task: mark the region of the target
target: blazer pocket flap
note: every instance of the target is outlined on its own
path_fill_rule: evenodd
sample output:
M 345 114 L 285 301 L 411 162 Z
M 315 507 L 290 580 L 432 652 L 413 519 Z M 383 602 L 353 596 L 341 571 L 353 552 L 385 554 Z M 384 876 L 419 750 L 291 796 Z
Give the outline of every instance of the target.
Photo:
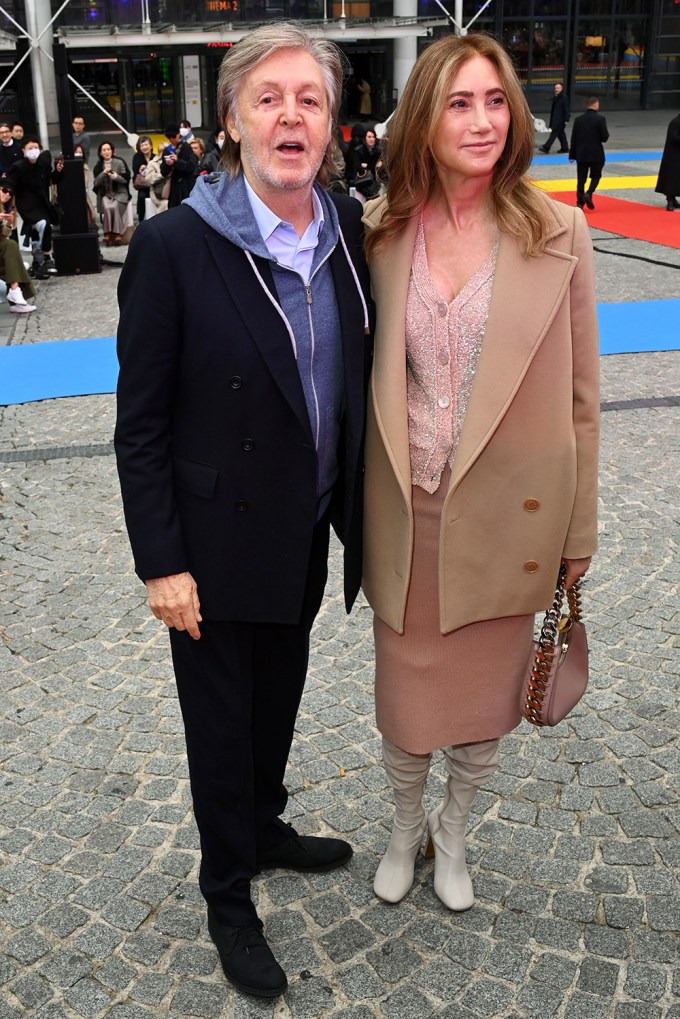
M 179 456 L 174 456 L 172 461 L 174 482 L 176 486 L 204 499 L 211 499 L 214 495 L 219 472 L 214 466 Z

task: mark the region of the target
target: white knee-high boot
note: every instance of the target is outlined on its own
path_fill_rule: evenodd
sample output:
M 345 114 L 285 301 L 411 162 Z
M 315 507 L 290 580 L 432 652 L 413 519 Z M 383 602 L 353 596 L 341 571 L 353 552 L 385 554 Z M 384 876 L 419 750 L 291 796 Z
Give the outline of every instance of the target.
M 396 903 L 404 897 L 413 884 L 415 861 L 427 823 L 427 817 L 422 804 L 422 796 L 430 765 L 430 755 L 413 755 L 402 750 L 383 737 L 383 759 L 389 782 L 394 791 L 395 809 L 393 828 L 387 851 L 379 866 L 374 879 L 374 890 L 376 895 L 386 901 Z
M 455 911 L 465 911 L 473 905 L 474 894 L 465 859 L 465 834 L 469 813 L 478 789 L 498 767 L 498 740 L 450 747 L 444 749 L 448 780 L 444 802 L 428 816 L 428 825 L 435 852 L 434 885 L 435 893 L 446 906 Z

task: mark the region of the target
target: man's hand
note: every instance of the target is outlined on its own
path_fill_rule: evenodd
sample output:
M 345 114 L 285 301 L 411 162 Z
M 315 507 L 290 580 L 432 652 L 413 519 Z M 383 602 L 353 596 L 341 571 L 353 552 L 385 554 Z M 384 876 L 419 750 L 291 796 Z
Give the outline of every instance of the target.
M 567 571 L 565 586 L 567 590 L 582 576 L 586 573 L 592 561 L 592 557 L 578 559 L 564 559 Z
M 151 611 L 155 617 L 165 623 L 169 628 L 173 627 L 181 631 L 186 630 L 194 640 L 201 639 L 198 623 L 202 621 L 196 584 L 191 575 L 186 572 L 180 574 L 146 580 Z

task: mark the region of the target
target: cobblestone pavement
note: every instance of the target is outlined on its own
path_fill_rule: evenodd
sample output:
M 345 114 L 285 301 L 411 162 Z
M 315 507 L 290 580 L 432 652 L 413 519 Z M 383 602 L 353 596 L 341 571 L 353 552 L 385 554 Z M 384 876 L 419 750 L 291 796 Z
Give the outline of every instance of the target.
M 380 903 L 372 893 L 372 876 L 388 841 L 391 809 L 373 717 L 370 612 L 363 601 L 348 619 L 342 610 L 338 549 L 333 550 L 328 594 L 315 629 L 310 670 L 289 767 L 289 818 L 303 832 L 336 833 L 351 840 L 356 852 L 346 870 L 313 877 L 270 872 L 253 884 L 268 938 L 291 980 L 287 995 L 273 1004 L 246 998 L 226 985 L 210 940 L 197 884 L 198 843 L 190 803 L 182 731 L 164 631 L 146 610 L 142 587 L 133 575 L 110 446 L 115 403 L 111 395 L 61 400 L 0 409 L 0 733 L 0 1019 L 181 1019 L 196 1016 L 218 1019 L 430 1019 L 680 1019 L 680 709 L 678 557 L 680 352 L 604 357 L 601 546 L 584 598 L 592 649 L 592 679 L 587 695 L 569 719 L 550 731 L 532 731 L 526 723 L 503 740 L 500 769 L 477 798 L 467 848 L 478 901 L 470 912 L 452 915 L 432 893 L 432 862 L 419 859 L 413 891 L 396 907 Z M 108 334 L 114 330 L 116 267 L 98 276 L 50 280 L 40 285 L 39 311 L 16 322 L 12 343 Z M 678 269 L 597 254 L 600 301 L 678 295 Z M 627 241 L 624 249 L 679 265 L 678 252 Z M 426 791 L 430 808 L 443 796 L 443 768 L 437 755 Z

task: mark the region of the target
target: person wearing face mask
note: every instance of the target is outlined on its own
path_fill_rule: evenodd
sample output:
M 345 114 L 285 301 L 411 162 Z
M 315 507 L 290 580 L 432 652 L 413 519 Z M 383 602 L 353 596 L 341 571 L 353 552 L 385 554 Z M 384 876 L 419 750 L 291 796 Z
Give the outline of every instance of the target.
M 162 177 L 171 179 L 168 198 L 168 208 L 173 208 L 179 206 L 185 198 L 190 196 L 198 171 L 198 161 L 189 143 L 182 138 L 180 125 L 174 124 L 168 124 L 165 130 L 165 135 L 169 143 L 164 152 L 161 168 Z
M 183 120 L 180 122 L 179 133 L 182 140 L 190 145 L 196 136 L 193 133 L 191 125 L 188 120 Z
M 13 163 L 21 159 L 23 154 L 21 143 L 12 137 L 12 132 L 9 124 L 5 122 L 0 123 L 0 175 L 6 174 L 9 170 Z
M 30 244 L 33 254 L 33 263 L 30 273 L 35 278 L 44 279 L 56 271 L 51 255 L 52 226 L 51 219 L 53 212 L 50 200 L 50 185 L 58 183 L 62 179 L 64 164 L 63 157 L 58 157 L 53 170 L 50 151 L 41 149 L 40 140 L 30 136 L 24 139 L 22 158 L 13 163 L 8 174 L 8 182 L 15 195 L 17 210 L 23 221 L 22 234 Z

